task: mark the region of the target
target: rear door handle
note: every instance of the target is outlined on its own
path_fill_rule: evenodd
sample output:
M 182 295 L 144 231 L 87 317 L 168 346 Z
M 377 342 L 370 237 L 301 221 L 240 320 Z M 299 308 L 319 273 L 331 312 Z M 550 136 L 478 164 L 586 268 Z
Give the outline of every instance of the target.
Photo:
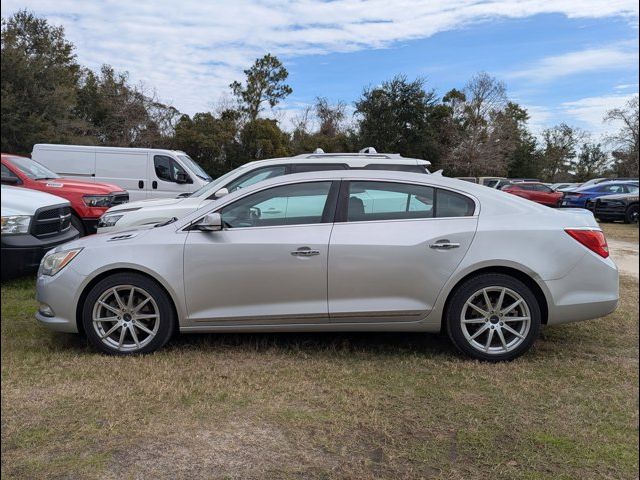
M 440 241 L 429 245 L 430 248 L 435 249 L 442 250 L 446 250 L 458 248 L 460 247 L 460 243 L 456 243 L 445 241 Z
M 315 256 L 320 254 L 320 251 L 311 249 L 308 247 L 301 247 L 296 250 L 291 252 L 291 255 L 295 256 L 304 257 Z

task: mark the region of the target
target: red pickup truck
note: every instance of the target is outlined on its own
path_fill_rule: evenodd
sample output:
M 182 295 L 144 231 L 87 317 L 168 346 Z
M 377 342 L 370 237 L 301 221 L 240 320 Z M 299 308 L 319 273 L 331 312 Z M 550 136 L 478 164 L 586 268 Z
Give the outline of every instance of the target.
M 82 235 L 95 233 L 99 217 L 110 207 L 124 203 L 129 200 L 128 192 L 115 185 L 103 183 L 96 183 L 62 178 L 44 166 L 30 158 L 2 153 L 1 158 L 1 184 L 28 188 L 45 192 L 68 200 L 71 204 L 72 213 L 71 222 L 74 228 Z
M 549 187 L 539 182 L 523 182 L 519 183 L 515 183 L 504 187 L 501 190 L 510 193 L 550 207 L 559 207 L 564 194 L 561 192 L 556 192 Z

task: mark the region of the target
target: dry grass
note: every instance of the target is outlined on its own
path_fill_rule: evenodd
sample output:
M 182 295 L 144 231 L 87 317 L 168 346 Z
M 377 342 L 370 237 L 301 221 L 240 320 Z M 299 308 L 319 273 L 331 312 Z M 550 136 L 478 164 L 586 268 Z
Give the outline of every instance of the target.
M 632 225 L 620 223 L 601 223 L 600 225 L 607 236 L 616 240 L 639 243 L 639 231 L 638 225 Z
M 621 307 L 609 318 L 545 329 L 530 354 L 512 363 L 494 365 L 467 361 L 458 356 L 444 337 L 416 334 L 266 334 L 181 336 L 158 354 L 135 358 L 112 358 L 93 353 L 80 337 L 49 332 L 34 323 L 33 279 L 2 284 L 2 474 L 4 478 L 342 478 L 638 478 L 638 283 L 623 277 Z

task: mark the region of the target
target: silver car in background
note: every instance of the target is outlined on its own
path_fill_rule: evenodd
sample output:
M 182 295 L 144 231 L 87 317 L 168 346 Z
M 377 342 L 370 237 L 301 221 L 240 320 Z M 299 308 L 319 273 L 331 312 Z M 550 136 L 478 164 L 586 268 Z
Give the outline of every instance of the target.
M 510 360 L 529 350 L 543 324 L 553 325 L 605 316 L 616 308 L 618 300 L 618 270 L 609 256 L 605 238 L 589 211 L 554 210 L 496 190 L 441 176 L 385 171 L 328 171 L 280 176 L 231 193 L 180 219 L 143 229 L 86 237 L 58 248 L 43 258 L 37 281 L 38 320 L 56 331 L 85 333 L 90 343 L 105 353 L 128 354 L 152 352 L 163 346 L 174 332 L 383 331 L 447 332 L 454 345 L 467 356 L 488 361 Z

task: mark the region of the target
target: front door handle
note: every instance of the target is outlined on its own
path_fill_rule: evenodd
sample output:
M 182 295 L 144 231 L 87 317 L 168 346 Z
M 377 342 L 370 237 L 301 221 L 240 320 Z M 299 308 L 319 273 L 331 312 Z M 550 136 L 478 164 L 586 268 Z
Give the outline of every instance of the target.
M 291 255 L 295 256 L 304 257 L 315 256 L 320 254 L 320 251 L 311 249 L 308 247 L 301 247 L 296 250 L 291 252 Z
M 448 250 L 458 248 L 460 247 L 460 243 L 454 243 L 446 240 L 444 241 L 439 241 L 433 244 L 430 244 L 429 247 L 433 249 L 444 250 Z

